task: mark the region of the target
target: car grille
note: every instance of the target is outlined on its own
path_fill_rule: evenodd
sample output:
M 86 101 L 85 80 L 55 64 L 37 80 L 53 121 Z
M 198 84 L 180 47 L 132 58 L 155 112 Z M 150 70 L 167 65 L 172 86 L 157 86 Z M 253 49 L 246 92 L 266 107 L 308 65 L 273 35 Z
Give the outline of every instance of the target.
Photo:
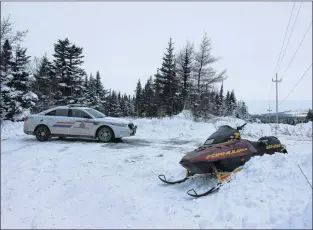
M 130 123 L 129 125 L 128 123 L 128 127 L 132 130 L 134 128 L 134 124 Z

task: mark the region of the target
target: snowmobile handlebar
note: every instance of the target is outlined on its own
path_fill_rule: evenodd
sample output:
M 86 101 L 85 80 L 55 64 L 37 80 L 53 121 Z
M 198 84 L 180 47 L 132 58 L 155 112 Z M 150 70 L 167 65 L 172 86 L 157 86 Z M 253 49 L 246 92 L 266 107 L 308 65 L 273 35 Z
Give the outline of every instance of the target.
M 243 128 L 247 123 L 243 124 L 242 126 L 238 126 L 237 129 L 238 131 L 243 129 Z

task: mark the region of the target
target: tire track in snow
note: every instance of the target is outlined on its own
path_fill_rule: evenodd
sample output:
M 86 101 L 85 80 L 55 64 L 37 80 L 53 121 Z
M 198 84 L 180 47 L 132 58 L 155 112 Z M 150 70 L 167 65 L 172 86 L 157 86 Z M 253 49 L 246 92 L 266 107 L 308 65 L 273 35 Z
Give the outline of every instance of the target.
M 1 155 L 12 154 L 10 153 L 16 152 L 25 148 L 32 147 L 30 146 L 38 145 L 38 143 L 33 143 L 35 144 L 30 144 L 24 145 L 16 149 L 10 150 L 5 151 L 1 152 Z

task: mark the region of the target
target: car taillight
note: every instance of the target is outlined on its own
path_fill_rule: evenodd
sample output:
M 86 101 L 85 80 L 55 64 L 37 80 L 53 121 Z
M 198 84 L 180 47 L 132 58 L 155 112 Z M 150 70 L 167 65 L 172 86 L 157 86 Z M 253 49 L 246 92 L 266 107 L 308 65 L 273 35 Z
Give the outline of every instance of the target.
M 26 116 L 25 119 L 26 122 L 28 120 L 28 116 Z

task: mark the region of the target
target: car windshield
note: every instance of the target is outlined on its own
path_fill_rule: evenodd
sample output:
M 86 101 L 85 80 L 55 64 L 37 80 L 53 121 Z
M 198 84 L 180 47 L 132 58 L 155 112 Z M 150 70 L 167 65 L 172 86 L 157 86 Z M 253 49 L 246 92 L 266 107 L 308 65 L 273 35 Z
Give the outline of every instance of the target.
M 102 118 L 106 117 L 106 115 L 94 109 L 84 109 L 91 114 L 96 118 Z

